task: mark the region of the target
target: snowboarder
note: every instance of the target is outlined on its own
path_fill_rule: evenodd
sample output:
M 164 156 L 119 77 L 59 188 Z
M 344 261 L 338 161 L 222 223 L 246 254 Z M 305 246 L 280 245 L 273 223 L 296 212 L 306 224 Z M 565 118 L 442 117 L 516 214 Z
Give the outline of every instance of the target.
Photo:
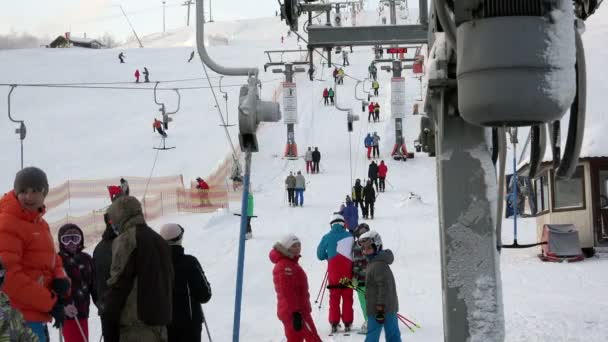
M 135 82 L 138 83 L 139 83 L 140 79 L 140 73 L 139 69 L 136 69 L 135 73 L 134 74 L 135 78 Z
M 345 332 L 349 332 L 353 321 L 353 294 L 352 289 L 342 285 L 340 281 L 344 278 L 352 279 L 352 252 L 353 236 L 344 229 L 345 220 L 343 216 L 335 213 L 330 222 L 331 231 L 324 235 L 317 248 L 317 256 L 319 260 L 328 260 L 328 276 L 327 281 L 329 292 L 329 321 L 333 333 L 337 332 L 338 326 L 341 319 L 344 324 Z
M 328 91 L 328 93 L 331 103 L 331 105 L 334 105 L 334 96 L 335 94 L 333 88 L 330 87 Z
M 376 79 L 376 77 L 374 77 L 374 81 L 372 83 L 372 88 L 374 91 L 374 96 L 379 96 L 379 83 Z
M 374 114 L 373 118 L 374 122 L 379 122 L 380 116 L 380 106 L 378 102 L 377 101 L 374 105 Z
M 160 230 L 160 235 L 168 244 L 171 251 L 173 268 L 175 272 L 174 277 L 172 300 L 173 300 L 172 310 L 172 322 L 167 326 L 168 338 L 168 342 L 180 342 L 201 341 L 202 325 L 205 319 L 201 306 L 201 304 L 208 303 L 212 295 L 210 285 L 199 262 L 196 257 L 184 253 L 182 242 L 184 234 L 184 228 L 178 224 L 170 223 L 162 226 Z
M 370 133 L 368 133 L 364 140 L 364 145 L 367 150 L 367 158 L 370 159 L 371 159 L 371 154 L 373 146 L 373 138 Z
M 103 233 L 101 241 L 96 246 L 93 252 L 93 258 L 95 274 L 95 279 L 94 281 L 96 286 L 97 300 L 95 303 L 98 309 L 101 319 L 102 335 L 109 339 L 110 333 L 103 330 L 107 325 L 103 323 L 102 310 L 104 306 L 105 295 L 108 288 L 107 281 L 110 277 L 110 271 L 112 260 L 112 243 L 117 235 L 112 227 L 107 212 L 104 216 L 104 220 L 106 227 Z
M 363 190 L 363 199 L 365 203 L 366 211 L 364 217 L 365 218 L 369 218 L 371 214 L 371 219 L 375 218 L 374 217 L 374 205 L 376 198 L 376 194 L 371 180 L 368 180 L 366 185 Z
M 372 119 L 375 119 L 374 112 L 375 106 L 373 102 L 370 102 L 368 106 L 368 122 L 371 122 Z
M 91 297 L 95 303 L 97 300 L 97 296 L 94 272 L 94 265 L 92 257 L 84 251 L 84 235 L 81 229 L 75 224 L 65 224 L 58 230 L 58 243 L 60 250 L 58 254 L 61 258 L 66 272 L 71 282 L 70 294 L 63 298 L 65 302 L 65 311 L 66 317 L 62 331 L 64 338 L 66 342 L 78 342 L 82 341 L 84 336 L 88 341 L 88 322 L 90 301 Z
M 163 138 L 166 138 L 167 137 L 167 133 L 163 130 L 162 125 L 162 123 L 159 119 L 158 121 L 155 117 L 153 124 L 153 131 L 157 131 Z
M 120 52 L 118 56 L 119 60 L 120 60 L 120 64 L 124 64 L 124 59 L 125 57 L 123 52 Z
M 367 223 L 360 223 L 354 231 L 355 242 L 353 245 L 353 273 L 352 284 L 357 290 L 357 295 L 363 312 L 363 316 L 365 320 L 358 333 L 361 334 L 367 334 L 367 324 L 368 318 L 365 299 L 366 287 L 365 279 L 366 275 L 366 270 L 368 262 L 366 257 L 363 253 L 362 248 L 359 243 L 360 236 L 371 230 Z
M 210 206 L 211 204 L 209 197 L 210 188 L 208 184 L 200 177 L 196 178 L 197 183 L 196 187 L 200 192 L 200 198 L 201 206 Z
M 46 323 L 54 319 L 54 327 L 61 328 L 65 317 L 63 297 L 68 293 L 70 284 L 64 271 L 62 261 L 56 252 L 49 226 L 42 216 L 45 212 L 44 202 L 49 190 L 47 176 L 41 169 L 34 167 L 26 167 L 17 173 L 14 182 L 14 189 L 0 198 L 0 256 L 6 270 L 2 289 L 9 299 L 13 308 L 21 312 L 28 326 L 38 337 L 40 341 L 46 342 Z
M 252 237 L 252 233 L 251 222 L 252 218 L 254 215 L 254 199 L 253 195 L 251 191 L 248 192 L 247 213 L 247 224 L 246 239 L 251 239 Z
M 21 313 L 17 310 L 11 307 L 10 302 L 7 295 L 0 290 L 0 316 L 2 318 L 0 321 L 0 341 L 19 341 L 30 342 L 39 341 L 38 337 L 33 332 L 26 324 Z M 0 261 L 0 289 L 1 289 L 4 282 L 7 270 L 4 268 L 1 258 Z
M 366 211 L 363 200 L 363 186 L 361 185 L 361 181 L 360 179 L 356 179 L 355 184 L 353 187 L 352 194 L 352 198 L 355 203 L 355 207 L 358 203 L 361 209 L 361 212 L 364 217 L 367 216 Z
M 393 252 L 388 249 L 384 250 L 380 235 L 374 231 L 369 231 L 359 236 L 359 242 L 363 253 L 368 259 L 365 278 L 365 294 L 368 323 L 366 341 L 379 341 L 381 332 L 384 327 L 385 340 L 392 342 L 401 342 L 400 332 L 398 325 L 398 299 L 395 280 L 390 267 L 394 260 Z
M 324 88 L 323 93 L 324 105 L 329 105 L 329 92 L 327 88 Z
M 293 174 L 293 172 L 290 172 L 285 181 L 285 183 L 288 195 L 288 201 L 290 206 L 295 206 L 295 196 L 296 178 Z
M 283 324 L 287 341 L 296 341 L 319 342 L 321 341 L 312 318 L 308 282 L 306 274 L 298 263 L 301 256 L 301 243 L 297 236 L 293 234 L 288 234 L 279 241 L 275 243 L 269 254 L 270 261 L 274 264 L 273 273 L 273 280 L 277 297 L 277 315 Z
M 378 189 L 378 166 L 373 159 L 368 168 L 368 176 L 369 178 L 375 186 L 376 188 L 376 192 Z
M 358 208 L 353 202 L 350 196 L 347 195 L 345 200 L 346 206 L 340 210 L 340 214 L 344 217 L 345 221 L 345 225 L 349 232 L 353 233 L 354 229 L 358 226 Z
M 379 156 L 379 146 L 380 136 L 376 133 L 378 132 L 374 132 L 373 137 L 372 135 L 373 140 L 372 144 L 373 150 L 373 156 L 374 158 L 378 158 Z
M 108 336 L 104 336 L 104 341 L 145 341 L 156 342 L 167 341 L 161 337 L 167 335 L 166 326 L 171 323 L 172 313 L 174 272 L 170 248 L 162 237 L 147 225 L 140 202 L 133 196 L 123 196 L 114 201 L 108 209 L 109 219 L 118 235 L 112 245 L 112 255 L 111 276 L 107 283 L 109 287 L 106 293 L 102 317 Z
M 321 158 L 321 154 L 318 149 L 318 147 L 315 147 L 315 149 L 312 153 L 313 163 L 313 173 L 319 173 L 319 166 Z
M 306 171 L 308 175 L 312 170 L 313 172 L 313 165 L 312 152 L 311 147 L 308 147 L 308 150 L 306 151 L 304 159 L 305 159 L 306 165 Z
M 120 181 L 120 187 L 124 195 L 128 196 L 130 195 L 130 191 L 129 184 L 124 178 L 121 178 Z
M 342 52 L 343 61 L 343 65 L 346 66 L 350 65 L 348 55 L 348 51 L 344 50 Z
M 195 51 L 192 51 L 188 60 L 188 64 L 189 63 L 193 60 L 195 55 Z
M 300 173 L 302 172 L 298 170 L 296 178 L 295 176 L 296 181 L 295 188 L 295 206 L 303 206 L 304 198 L 304 193 L 306 189 L 306 182 L 304 176 Z
M 150 82 L 149 77 L 149 72 L 147 68 L 148 67 L 144 67 L 143 76 L 144 74 L 144 81 L 145 83 L 149 83 Z
M 387 175 L 388 169 L 386 165 L 382 159 L 378 167 L 379 187 L 379 191 L 384 193 L 385 189 L 385 180 Z

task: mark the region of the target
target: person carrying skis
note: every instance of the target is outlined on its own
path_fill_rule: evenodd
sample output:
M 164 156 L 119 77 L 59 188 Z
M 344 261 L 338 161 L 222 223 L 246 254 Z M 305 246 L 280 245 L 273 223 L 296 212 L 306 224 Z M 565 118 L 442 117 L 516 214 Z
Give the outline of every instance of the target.
M 62 331 L 65 342 L 79 342 L 89 339 L 89 332 L 88 324 L 90 301 L 91 297 L 95 303 L 98 297 L 97 296 L 94 271 L 94 263 L 92 257 L 84 251 L 84 235 L 81 229 L 77 225 L 68 223 L 62 226 L 58 232 L 58 243 L 60 250 L 58 254 L 61 258 L 66 272 L 71 282 L 70 293 L 64 298 L 65 304 L 65 311 L 66 317 Z
M 345 200 L 346 206 L 338 212 L 344 217 L 345 221 L 345 226 L 349 232 L 353 233 L 354 229 L 358 226 L 358 208 L 353 202 L 350 196 L 347 195 Z
M 380 116 L 380 106 L 378 102 L 377 101 L 374 105 L 374 117 L 373 115 L 374 122 L 379 122 Z
M 379 191 L 384 193 L 385 189 L 385 180 L 387 175 L 388 169 L 386 165 L 382 159 L 378 167 L 379 187 Z
M 373 159 L 368 168 L 368 176 L 369 178 L 376 188 L 377 191 L 378 189 L 378 166 Z
M 308 149 L 305 154 L 306 170 L 307 174 L 311 172 L 313 168 L 313 164 L 312 153 L 311 147 L 308 147 Z
M 329 105 L 329 93 L 328 88 L 324 88 L 323 93 L 324 105 Z
M 360 179 L 356 179 L 355 184 L 353 187 L 352 194 L 352 198 L 355 204 L 355 206 L 359 205 L 361 209 L 361 212 L 364 217 L 367 216 L 366 209 L 364 205 L 363 198 L 363 186 L 361 185 L 361 181 Z
M 398 310 L 399 310 L 395 279 L 390 267 L 394 260 L 393 252 L 388 249 L 384 250 L 380 235 L 374 231 L 369 231 L 359 236 L 359 243 L 362 249 L 363 254 L 367 256 L 368 262 L 365 278 L 365 295 L 368 320 L 368 326 L 366 338 L 366 342 L 375 342 L 379 341 L 382 330 L 384 328 L 386 342 L 401 342 L 401 338 L 398 323 Z
M 149 83 L 150 82 L 149 77 L 149 72 L 147 68 L 148 67 L 144 67 L 144 69 L 143 74 L 145 79 L 144 80 L 145 83 Z
M 0 201 L 0 256 L 6 270 L 2 289 L 9 299 L 13 308 L 21 312 L 28 326 L 38 337 L 40 342 L 47 342 L 46 333 L 47 323 L 54 319 L 54 327 L 61 328 L 65 317 L 63 297 L 69 292 L 70 283 L 64 270 L 62 261 L 56 252 L 49 226 L 43 217 L 46 211 L 44 202 L 49 190 L 47 176 L 41 169 L 34 167 L 26 167 L 16 174 L 13 190 L 3 195 Z
M 362 325 L 358 333 L 363 334 L 367 334 L 367 323 L 368 319 L 365 296 L 366 290 L 365 280 L 366 274 L 366 270 L 368 262 L 366 257 L 363 253 L 362 248 L 359 243 L 360 236 L 371 230 L 367 223 L 360 223 L 354 231 L 355 242 L 353 245 L 353 277 L 351 281 L 352 285 L 356 288 L 357 294 L 362 310 L 365 321 Z
M 96 286 L 97 300 L 95 302 L 101 319 L 102 335 L 109 337 L 111 333 L 110 331 L 105 331 L 104 328 L 108 326 L 103 322 L 103 318 L 101 314 L 104 306 L 105 296 L 108 288 L 107 281 L 110 277 L 110 271 L 112 260 L 112 243 L 117 236 L 117 235 L 112 226 L 107 213 L 104 216 L 104 220 L 106 227 L 103 233 L 101 241 L 96 246 L 93 252 L 93 256 L 95 279 L 94 281 Z
M 136 69 L 135 73 L 134 74 L 135 78 L 135 82 L 138 83 L 139 83 L 140 79 L 140 73 L 139 69 Z
M 286 188 L 288 195 L 288 201 L 290 206 L 295 206 L 296 200 L 295 202 L 295 197 L 296 177 L 292 174 L 294 173 L 290 171 L 290 172 L 285 181 Z
M 120 62 L 120 64 L 124 64 L 124 59 L 125 57 L 123 52 L 120 52 L 118 56 L 118 58 Z
M 328 91 L 328 93 L 331 103 L 331 105 L 334 105 L 334 96 L 335 94 L 333 88 L 330 87 Z
M 363 199 L 365 203 L 366 211 L 364 217 L 365 218 L 369 218 L 369 215 L 371 215 L 371 219 L 375 218 L 374 217 L 374 205 L 376 198 L 376 194 L 371 180 L 368 180 L 366 185 L 363 190 Z
M 372 83 L 372 88 L 374 91 L 374 96 L 379 96 L 379 83 L 376 79 L 376 77 L 374 77 L 374 81 Z
M 373 102 L 370 102 L 368 106 L 368 122 L 372 122 L 370 121 L 375 118 L 374 113 L 374 111 L 375 107 Z
M 200 198 L 201 206 L 205 206 L 206 205 L 210 206 L 211 204 L 209 197 L 210 188 L 208 184 L 200 177 L 199 176 L 196 180 L 197 182 L 196 189 L 200 190 Z
M 374 132 L 372 137 L 373 139 L 372 144 L 373 152 L 373 156 L 374 158 L 378 158 L 380 154 L 379 151 L 379 146 L 380 136 L 376 133 L 378 132 Z
M 168 243 L 171 253 L 174 272 L 172 302 L 172 318 L 171 323 L 167 326 L 168 342 L 201 342 L 202 325 L 205 319 L 201 306 L 201 304 L 207 303 L 211 299 L 212 293 L 210 285 L 197 258 L 191 255 L 185 254 L 182 244 L 184 233 L 184 228 L 178 224 L 170 223 L 162 226 L 160 230 L 160 236 Z
M 166 138 L 167 137 L 167 133 L 163 130 L 161 121 L 155 118 L 154 117 L 153 127 L 153 131 L 157 131 L 163 138 Z
M 39 342 L 38 336 L 36 336 L 32 330 L 25 324 L 22 314 L 11 306 L 8 296 L 1 290 L 4 283 L 7 271 L 4 266 L 0 258 L 0 319 L 0 341 L 11 341 L 34 342 Z
M 306 189 L 306 182 L 304 177 L 301 173 L 301 171 L 297 172 L 295 187 L 295 206 L 300 205 L 298 206 L 303 206 L 304 198 L 304 192 Z
M 284 326 L 285 335 L 288 342 L 321 342 L 312 317 L 308 281 L 306 274 L 298 262 L 301 257 L 301 243 L 297 236 L 293 234 L 288 234 L 275 243 L 269 254 L 270 261 L 274 264 L 273 271 L 273 281 L 277 297 L 277 316 Z
M 318 149 L 318 147 L 315 147 L 315 149 L 312 153 L 313 163 L 313 173 L 319 173 L 319 166 L 321 158 L 321 154 Z
M 370 133 L 368 133 L 364 140 L 364 145 L 367 150 L 367 158 L 370 159 L 371 159 L 371 155 L 373 144 L 373 139 Z
M 353 296 L 352 289 L 342 284 L 341 280 L 345 278 L 352 279 L 352 254 L 353 236 L 344 229 L 345 220 L 343 216 L 339 214 L 335 214 L 330 221 L 331 231 L 324 235 L 317 248 L 317 256 L 319 260 L 328 260 L 328 274 L 327 281 L 329 292 L 329 315 L 328 319 L 333 333 L 338 332 L 338 325 L 342 319 L 346 333 L 350 331 L 353 320 Z M 339 306 L 342 301 L 342 307 Z

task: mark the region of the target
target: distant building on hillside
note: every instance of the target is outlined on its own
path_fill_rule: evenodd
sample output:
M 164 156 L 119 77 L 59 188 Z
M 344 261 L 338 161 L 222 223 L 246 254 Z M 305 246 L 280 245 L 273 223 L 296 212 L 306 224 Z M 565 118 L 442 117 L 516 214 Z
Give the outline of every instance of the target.
M 59 36 L 46 47 L 55 48 L 62 48 L 77 47 L 93 49 L 100 49 L 105 47 L 99 40 L 95 39 L 90 39 L 86 38 L 86 33 L 83 38 L 77 37 L 72 37 L 69 32 L 66 32 L 64 36 Z

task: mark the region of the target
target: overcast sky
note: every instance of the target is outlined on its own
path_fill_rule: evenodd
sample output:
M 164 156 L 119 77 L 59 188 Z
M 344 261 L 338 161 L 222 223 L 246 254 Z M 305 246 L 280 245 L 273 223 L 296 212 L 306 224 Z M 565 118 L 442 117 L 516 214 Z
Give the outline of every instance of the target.
M 120 4 L 127 13 L 139 36 L 156 32 L 162 32 L 163 26 L 163 0 L 18 0 L 16 1 L 3 1 L 2 8 L 0 12 L 0 35 L 15 31 L 19 33 L 25 32 L 37 35 L 53 37 L 71 31 L 74 36 L 82 36 L 85 31 L 89 37 L 99 36 L 106 32 L 114 33 L 118 38 L 123 39 L 130 35 L 131 31 L 118 6 Z M 277 0 L 212 0 L 212 18 L 219 20 L 273 16 L 278 8 Z M 185 0 L 166 0 L 166 22 L 167 30 L 185 26 L 187 9 L 181 5 Z M 193 23 L 195 14 L 193 6 L 191 10 L 191 24 Z M 204 0 L 206 13 L 209 9 L 209 0 Z

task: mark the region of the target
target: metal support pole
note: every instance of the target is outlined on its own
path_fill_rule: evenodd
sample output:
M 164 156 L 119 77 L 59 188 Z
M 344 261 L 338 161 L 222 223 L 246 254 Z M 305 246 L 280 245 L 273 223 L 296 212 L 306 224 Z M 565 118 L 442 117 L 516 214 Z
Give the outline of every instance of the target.
M 209 0 L 209 22 L 214 22 L 213 18 L 212 17 L 212 0 Z
M 406 154 L 403 147 L 404 143 L 403 132 L 403 118 L 398 115 L 393 115 L 395 118 L 395 144 L 392 155 L 401 155 L 402 160 L 406 160 L 407 156 L 401 154 Z M 402 65 L 400 60 L 394 60 L 392 63 L 393 78 L 402 78 L 401 74 L 402 72 Z M 392 91 L 391 96 L 405 96 L 405 94 L 398 95 L 393 92 Z M 393 108 L 391 105 L 391 110 L 398 110 L 400 109 Z M 394 1 L 390 2 L 394 5 Z
M 428 4 L 427 0 L 419 0 L 419 23 L 424 26 L 428 25 Z
M 495 216 L 496 173 L 486 141 L 484 128 L 467 123 L 459 116 L 449 115 L 446 88 L 440 88 L 435 98 L 438 133 L 436 137 L 437 157 L 439 220 L 441 253 L 444 328 L 444 342 L 476 341 L 499 342 L 504 341 L 504 320 L 500 274 L 499 255 L 496 249 L 494 221 L 501 218 Z
M 245 169 L 242 200 L 241 207 L 241 219 L 239 235 L 239 243 L 237 267 L 236 288 L 233 327 L 233 342 L 239 342 L 240 326 L 240 320 L 242 296 L 242 288 L 244 268 L 245 248 L 245 239 L 247 224 L 247 210 L 250 182 L 251 162 L 252 152 L 248 150 L 245 154 Z
M 390 24 L 392 25 L 396 25 L 397 23 L 396 8 L 396 4 L 395 0 L 391 0 L 389 1 L 390 15 Z
M 167 32 L 166 31 L 166 26 L 165 22 L 166 24 L 165 18 L 166 20 L 166 1 L 162 1 L 163 7 L 163 33 Z
M 290 157 L 294 158 L 298 156 L 293 154 L 292 147 L 296 144 L 295 139 L 295 135 L 294 124 L 287 124 L 287 145 L 288 149 L 286 157 Z M 294 83 L 293 76 L 294 72 L 293 65 L 288 63 L 289 64 L 285 64 L 285 72 L 284 70 L 285 78 L 285 82 L 290 83 Z

